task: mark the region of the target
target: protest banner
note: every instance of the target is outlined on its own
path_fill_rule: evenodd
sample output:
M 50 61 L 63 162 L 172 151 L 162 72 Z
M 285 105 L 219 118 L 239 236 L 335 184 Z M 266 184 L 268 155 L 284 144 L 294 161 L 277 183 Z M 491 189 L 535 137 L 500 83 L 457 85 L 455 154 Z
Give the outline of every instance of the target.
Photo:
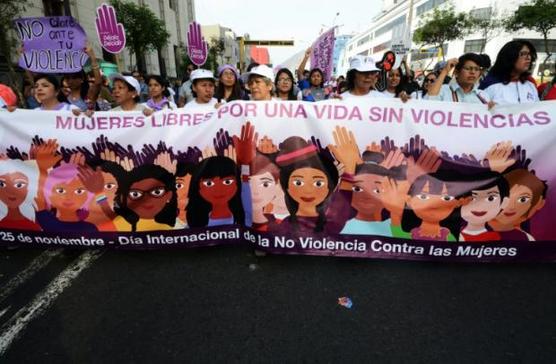
M 71 73 L 80 71 L 88 58 L 84 50 L 86 43 L 86 35 L 84 31 L 74 18 L 67 16 L 22 18 L 14 20 L 16 32 L 22 42 L 24 51 L 21 55 L 19 61 L 19 66 L 30 71 L 40 73 Z
M 121 52 L 126 47 L 126 39 L 123 24 L 117 22 L 116 12 L 113 6 L 104 3 L 96 9 L 97 13 L 97 16 L 95 24 L 98 38 L 103 49 L 110 53 L 116 54 Z
M 311 69 L 318 68 L 322 71 L 324 75 L 325 81 L 329 80 L 333 73 L 333 58 L 335 39 L 335 27 L 331 28 L 331 29 L 320 35 L 318 39 L 312 44 L 311 63 Z
M 187 50 L 189 58 L 192 63 L 200 67 L 206 62 L 208 55 L 208 44 L 202 35 L 201 25 L 194 21 L 189 24 L 187 35 Z
M 55 111 L 32 111 L 0 112 L 0 241 L 4 244 L 19 244 L 38 247 L 107 247 L 133 249 L 204 246 L 222 244 L 244 244 L 273 253 L 344 256 L 348 257 L 476 262 L 498 261 L 556 261 L 556 233 L 552 227 L 556 210 L 556 170 L 552 167 L 556 149 L 556 102 L 500 106 L 488 111 L 486 105 L 412 100 L 404 104 L 396 99 L 365 99 L 317 102 L 230 102 L 207 114 L 182 109 L 159 111 L 148 117 L 139 112 L 99 112 L 90 117 Z

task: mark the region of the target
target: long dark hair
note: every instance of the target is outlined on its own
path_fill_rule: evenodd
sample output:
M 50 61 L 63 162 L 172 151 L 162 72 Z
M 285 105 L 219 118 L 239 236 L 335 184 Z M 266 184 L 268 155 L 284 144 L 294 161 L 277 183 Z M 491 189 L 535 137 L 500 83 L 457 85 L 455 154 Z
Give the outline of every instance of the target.
M 297 100 L 297 96 L 294 92 L 295 88 L 294 87 L 294 78 L 292 73 L 289 69 L 285 68 L 283 68 L 278 71 L 276 75 L 274 84 L 278 86 L 278 80 L 279 76 L 283 73 L 287 74 L 290 79 L 292 80 L 291 85 L 291 87 L 288 93 L 288 100 Z M 276 88 L 276 93 L 278 96 L 278 91 Z
M 158 83 L 163 87 L 162 95 L 166 97 L 170 97 L 170 93 L 168 89 L 169 87 L 168 81 L 162 78 L 161 76 L 157 75 L 149 75 L 146 79 L 147 86 L 151 79 L 155 80 Z
M 519 76 L 519 80 L 523 83 L 531 76 L 530 70 L 537 58 L 537 54 L 535 48 L 529 41 L 523 40 L 514 40 L 505 44 L 499 52 L 495 62 L 489 72 L 489 75 L 494 77 L 505 84 L 508 84 L 511 80 L 511 74 L 514 69 L 514 66 L 519 57 L 519 53 L 524 46 L 528 47 L 531 54 L 531 62 L 529 71 L 523 73 Z
M 279 162 L 280 170 L 280 182 L 284 192 L 286 205 L 290 215 L 288 218 L 295 230 L 297 227 L 297 212 L 299 208 L 299 204 L 291 197 L 288 191 L 289 179 L 292 173 L 296 170 L 302 168 L 314 168 L 322 171 L 328 178 L 327 185 L 328 193 L 323 202 L 316 206 L 318 217 L 314 230 L 315 232 L 319 232 L 323 231 L 326 221 L 326 216 L 325 214 L 327 202 L 337 185 L 339 176 L 338 171 L 332 160 L 315 151 L 294 159 L 291 163 L 286 164 Z M 278 157 L 312 146 L 308 142 L 299 137 L 289 137 L 281 143 L 279 147 L 280 151 Z
M 313 85 L 311 83 L 311 76 L 315 73 L 319 73 L 321 76 L 321 84 L 317 87 L 324 88 L 325 78 L 323 71 L 319 68 L 313 68 L 310 72 L 308 80 L 311 87 L 313 87 Z
M 177 196 L 175 182 L 175 176 L 162 167 L 151 164 L 146 164 L 135 168 L 122 176 L 114 175 L 118 178 L 118 188 L 116 192 L 114 203 L 114 209 L 115 213 L 123 217 L 132 227 L 132 231 L 136 231 L 137 223 L 140 218 L 136 213 L 127 206 L 127 199 L 131 186 L 136 182 L 147 179 L 152 178 L 161 182 L 172 195 L 169 201 L 159 213 L 155 216 L 154 220 L 159 223 L 174 226 L 177 215 Z
M 36 74 L 33 79 L 34 83 L 41 79 L 45 79 L 46 80 L 54 86 L 54 90 L 57 92 L 56 97 L 59 102 L 63 102 L 68 103 L 66 96 L 62 93 L 61 88 L 61 84 L 57 77 L 51 74 Z
M 243 89 L 239 79 L 234 74 L 235 80 L 230 96 L 224 101 L 229 102 L 236 100 L 242 100 L 244 96 Z M 223 83 L 220 79 L 221 75 L 220 74 L 218 84 L 216 88 L 214 96 L 219 102 L 224 99 L 225 91 L 225 87 Z
M 236 164 L 232 159 L 222 156 L 214 156 L 205 159 L 196 166 L 192 174 L 188 195 L 189 201 L 186 213 L 187 220 L 189 227 L 204 227 L 208 225 L 209 219 L 209 215 L 212 209 L 212 205 L 201 196 L 199 186 L 203 179 L 219 177 L 221 178 L 229 176 L 234 176 L 237 186 L 237 190 L 234 196 L 228 201 L 228 205 L 233 215 L 235 224 L 244 224 L 245 220 L 245 213 L 242 205 L 241 196 L 241 186 L 240 171 Z
M 64 74 L 62 81 L 65 79 L 73 78 L 77 78 L 82 79 L 82 83 L 80 89 L 80 95 L 81 99 L 86 100 L 88 99 L 88 95 L 89 87 L 88 79 L 84 71 L 83 70 L 75 73 Z

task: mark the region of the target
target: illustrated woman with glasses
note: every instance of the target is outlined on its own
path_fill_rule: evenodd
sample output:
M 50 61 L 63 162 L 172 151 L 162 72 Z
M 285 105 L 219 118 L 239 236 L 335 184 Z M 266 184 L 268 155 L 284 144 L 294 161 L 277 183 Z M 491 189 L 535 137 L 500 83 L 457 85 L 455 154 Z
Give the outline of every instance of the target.
M 496 104 L 530 103 L 540 101 L 537 92 L 535 82 L 531 75 L 531 70 L 537 58 L 537 54 L 535 48 L 530 42 L 523 40 L 515 40 L 506 43 L 498 53 L 495 63 L 481 84 L 480 88 L 486 92 Z
M 289 100 L 291 101 L 296 100 L 301 100 L 302 96 L 300 91 L 296 94 L 294 85 L 293 74 L 288 69 L 284 68 L 279 70 L 277 74 L 275 79 L 276 91 L 276 100 Z
M 430 100 L 487 104 L 490 108 L 494 105 L 490 101 L 489 95 L 478 89 L 478 82 L 480 78 L 482 69 L 481 67 L 482 59 L 478 54 L 472 53 L 467 53 L 458 58 L 448 60 L 446 66 L 441 70 L 439 75 L 435 82 L 428 88 L 428 92 L 425 98 Z M 444 81 L 450 71 L 455 68 L 454 76 L 448 84 L 444 84 Z
M 148 164 L 140 166 L 125 174 L 118 183 L 118 188 L 114 201 L 114 211 L 118 215 L 113 222 L 118 231 L 138 231 L 171 230 L 175 224 L 178 210 L 177 206 L 176 177 L 161 166 Z

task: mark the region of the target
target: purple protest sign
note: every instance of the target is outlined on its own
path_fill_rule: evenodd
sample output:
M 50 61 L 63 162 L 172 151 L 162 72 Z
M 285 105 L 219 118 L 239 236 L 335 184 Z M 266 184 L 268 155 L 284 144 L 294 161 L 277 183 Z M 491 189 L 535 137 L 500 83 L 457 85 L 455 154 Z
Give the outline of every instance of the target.
M 324 72 L 325 82 L 329 80 L 333 72 L 333 55 L 335 39 L 334 35 L 335 31 L 335 28 L 331 28 L 331 29 L 321 35 L 312 45 L 311 64 L 311 69 L 318 68 Z
M 126 42 L 125 32 L 122 24 L 117 22 L 115 10 L 113 6 L 104 4 L 97 8 L 96 29 L 100 43 L 103 49 L 110 53 L 116 54 L 120 52 L 125 48 Z
M 47 73 L 69 73 L 81 71 L 88 58 L 87 54 L 83 51 L 86 45 L 86 35 L 83 29 L 74 18 L 67 16 L 59 16 L 57 17 L 45 17 L 23 18 L 14 20 L 16 30 L 23 44 L 24 51 L 19 60 L 19 66 L 32 72 Z
M 195 22 L 189 23 L 189 29 L 187 33 L 187 45 L 188 55 L 193 64 L 198 66 L 202 66 L 206 62 L 208 54 L 208 43 L 204 39 L 201 32 L 201 25 Z

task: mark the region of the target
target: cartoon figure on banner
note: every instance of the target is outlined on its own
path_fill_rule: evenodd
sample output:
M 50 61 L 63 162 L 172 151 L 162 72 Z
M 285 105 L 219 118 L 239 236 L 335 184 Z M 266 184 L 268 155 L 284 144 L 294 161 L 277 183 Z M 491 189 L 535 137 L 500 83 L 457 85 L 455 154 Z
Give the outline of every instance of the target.
M 38 193 L 39 175 L 39 170 L 36 161 L 30 160 L 24 161 L 16 159 L 0 159 L 0 228 L 7 229 L 17 229 L 35 231 L 40 231 L 41 227 L 35 222 L 35 199 Z
M 286 204 L 291 215 L 280 224 L 280 230 L 302 232 L 319 232 L 333 230 L 333 220 L 327 227 L 326 203 L 336 187 L 339 177 L 338 170 L 332 161 L 319 153 L 316 146 L 299 137 L 289 137 L 279 145 L 280 151 L 275 161 L 280 168 L 280 183 L 284 188 Z
M 391 51 L 384 52 L 384 54 L 381 61 L 376 63 L 376 65 L 381 71 L 379 74 L 378 80 L 375 87 L 376 90 L 381 92 L 385 90 L 387 86 L 387 82 L 388 74 L 393 67 L 396 62 L 396 57 L 395 53 Z
M 243 224 L 250 227 L 252 223 L 252 207 L 251 194 L 249 182 L 250 166 L 255 156 L 256 141 L 258 137 L 252 125 L 248 121 L 242 128 L 240 137 L 233 135 L 233 146 L 229 145 L 227 156 L 212 155 L 202 160 L 196 168 L 192 176 L 189 191 L 189 200 L 187 212 L 187 221 L 190 227 L 217 226 L 235 224 Z M 239 164 L 240 169 L 234 160 Z
M 279 181 L 279 169 L 269 158 L 261 154 L 257 154 L 254 160 L 249 180 L 252 197 L 253 225 L 253 230 L 263 231 L 267 231 L 269 224 L 277 222 L 273 213 L 265 212 L 265 208 L 270 204 L 276 201 L 281 189 Z
M 158 165 L 146 164 L 137 167 L 125 174 L 119 184 L 115 199 L 115 214 L 120 215 L 113 220 L 118 231 L 134 231 L 167 230 L 173 229 L 176 221 L 177 206 L 176 180 L 174 175 L 166 169 Z

